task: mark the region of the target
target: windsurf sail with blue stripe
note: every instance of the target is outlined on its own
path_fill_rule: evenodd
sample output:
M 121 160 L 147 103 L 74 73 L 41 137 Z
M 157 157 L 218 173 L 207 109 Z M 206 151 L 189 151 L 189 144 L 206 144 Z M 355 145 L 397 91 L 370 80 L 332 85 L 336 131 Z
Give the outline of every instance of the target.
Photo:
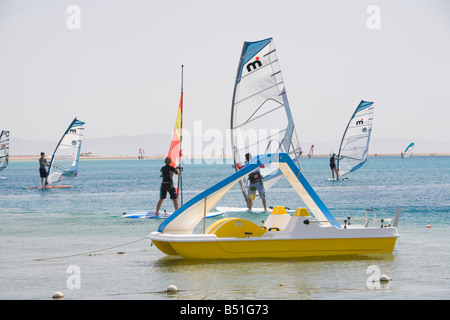
M 48 171 L 47 183 L 50 184 L 69 179 L 74 178 L 77 174 L 83 134 L 85 122 L 79 120 L 75 118 L 64 133 L 56 147 L 52 157 Z
M 9 158 L 9 131 L 2 130 L 0 136 L 0 171 L 1 171 L 7 167 Z
M 181 142 L 182 144 L 182 130 L 183 108 L 183 70 L 184 66 L 182 66 L 181 85 L 181 94 L 177 114 L 175 125 L 173 132 L 171 143 L 169 149 L 168 157 L 170 157 L 171 161 L 170 165 L 178 169 L 181 165 L 182 153 Z M 181 205 L 183 201 L 182 198 L 182 180 L 181 175 L 173 175 L 173 182 L 176 192 L 178 199 L 181 194 Z
M 232 102 L 231 121 L 231 129 L 234 166 L 237 171 L 245 162 L 245 154 L 249 153 L 254 156 L 267 153 L 288 153 L 296 162 L 302 152 L 295 127 L 273 39 L 269 38 L 254 42 L 244 42 L 236 77 Z M 271 163 L 259 170 L 263 176 L 264 186 L 266 191 L 272 187 L 282 176 L 277 163 Z M 245 199 L 248 203 L 247 181 L 244 177 L 240 182 L 242 191 Z
M 362 100 L 354 112 L 346 128 L 341 141 L 337 161 L 337 166 L 340 178 L 341 177 L 360 168 L 367 160 L 369 146 L 373 120 L 373 102 L 370 102 Z
M 411 157 L 414 150 L 415 143 L 414 145 L 414 143 L 410 143 L 402 154 L 402 158 L 407 157 Z

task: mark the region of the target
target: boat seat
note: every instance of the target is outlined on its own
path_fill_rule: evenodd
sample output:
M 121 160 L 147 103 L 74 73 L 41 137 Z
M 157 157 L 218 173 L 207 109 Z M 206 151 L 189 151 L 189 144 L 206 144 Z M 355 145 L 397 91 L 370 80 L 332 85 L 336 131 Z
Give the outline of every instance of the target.
M 258 237 L 263 235 L 267 230 L 248 220 L 237 218 L 224 218 L 215 222 L 210 226 L 208 227 L 207 232 L 209 234 L 215 234 L 218 238 L 231 237 L 241 238 Z
M 306 217 L 310 216 L 307 209 L 305 208 L 297 208 L 294 214 L 294 216 L 302 216 Z
M 289 222 L 291 218 L 292 217 L 288 214 L 283 206 L 277 206 L 275 207 L 274 207 L 272 212 L 268 217 L 265 223 L 265 227 L 266 227 L 268 231 L 281 231 L 285 229 Z

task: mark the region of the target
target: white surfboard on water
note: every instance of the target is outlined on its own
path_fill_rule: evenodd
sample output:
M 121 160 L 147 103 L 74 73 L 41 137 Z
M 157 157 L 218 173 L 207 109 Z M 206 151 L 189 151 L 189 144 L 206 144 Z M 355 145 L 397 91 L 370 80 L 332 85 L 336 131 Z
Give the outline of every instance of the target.
M 157 219 L 165 219 L 169 217 L 174 213 L 172 212 L 160 212 L 157 216 L 155 211 L 149 211 L 145 212 L 139 212 L 123 213 L 122 217 L 127 218 L 138 218 Z M 224 213 L 223 211 L 215 211 L 207 213 L 206 218 L 216 217 Z

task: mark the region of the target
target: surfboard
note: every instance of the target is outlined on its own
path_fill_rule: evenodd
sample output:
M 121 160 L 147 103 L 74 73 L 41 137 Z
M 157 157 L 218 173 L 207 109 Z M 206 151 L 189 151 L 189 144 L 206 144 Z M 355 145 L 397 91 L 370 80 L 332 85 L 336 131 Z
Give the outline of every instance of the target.
M 61 188 L 71 188 L 71 186 L 67 185 L 57 185 L 59 186 L 54 186 L 38 187 L 30 187 L 22 186 L 22 188 L 27 189 L 44 189 Z
M 124 212 L 122 216 L 122 217 L 127 218 L 138 218 L 157 219 L 165 219 L 169 217 L 173 212 L 160 212 L 160 213 L 157 217 L 155 214 L 157 213 L 154 211 L 150 212 L 134 212 L 128 213 Z
M 219 211 L 224 212 L 243 213 L 247 212 L 250 213 L 269 213 L 272 211 L 273 207 L 269 207 L 267 212 L 263 210 L 265 209 L 261 208 L 252 208 L 252 210 L 250 210 L 246 207 L 216 207 L 216 210 Z M 289 212 L 294 212 L 296 211 L 288 208 L 286 208 L 286 211 Z
M 149 211 L 147 212 L 134 212 L 128 213 L 124 212 L 122 216 L 122 217 L 127 218 L 138 218 L 157 219 L 165 219 L 169 217 L 174 213 L 172 212 L 162 212 L 158 215 L 157 216 L 155 211 Z M 215 211 L 207 213 L 206 218 L 216 217 L 224 213 L 225 212 L 218 211 Z

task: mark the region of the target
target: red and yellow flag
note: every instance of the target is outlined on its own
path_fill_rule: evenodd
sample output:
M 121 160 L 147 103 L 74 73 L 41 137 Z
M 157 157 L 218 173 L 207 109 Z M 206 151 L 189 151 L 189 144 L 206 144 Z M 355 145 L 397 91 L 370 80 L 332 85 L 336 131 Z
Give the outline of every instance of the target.
M 180 166 L 181 162 L 182 152 L 181 148 L 182 132 L 182 123 L 183 101 L 183 92 L 181 92 L 181 96 L 178 110 L 177 115 L 175 126 L 173 133 L 172 139 L 168 155 L 171 159 L 171 163 L 170 165 L 176 168 Z M 174 175 L 174 186 L 178 196 L 178 176 Z

